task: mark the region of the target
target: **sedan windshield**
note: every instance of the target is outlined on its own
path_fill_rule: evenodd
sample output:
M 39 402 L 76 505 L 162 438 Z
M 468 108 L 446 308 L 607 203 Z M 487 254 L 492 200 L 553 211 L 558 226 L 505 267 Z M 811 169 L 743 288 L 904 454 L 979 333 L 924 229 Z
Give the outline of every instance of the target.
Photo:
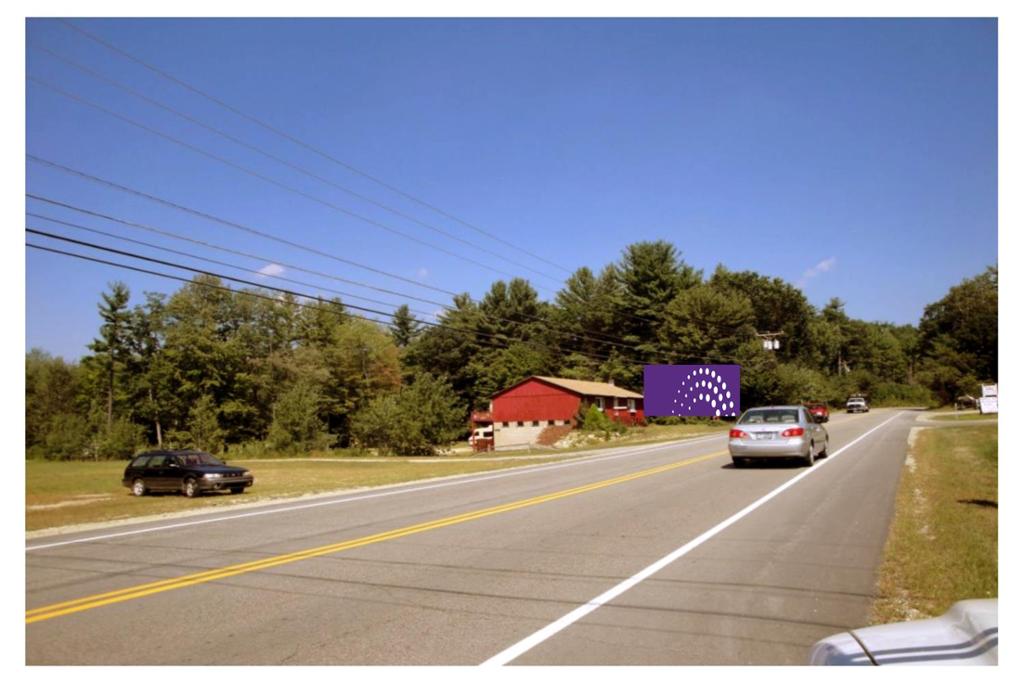
M 223 463 L 216 458 L 209 454 L 200 452 L 195 453 L 179 454 L 179 457 L 183 465 L 187 466 L 206 465 L 223 465 Z
M 798 411 L 795 409 L 765 409 L 763 410 L 752 410 L 747 412 L 738 420 L 738 424 L 789 424 L 798 422 Z

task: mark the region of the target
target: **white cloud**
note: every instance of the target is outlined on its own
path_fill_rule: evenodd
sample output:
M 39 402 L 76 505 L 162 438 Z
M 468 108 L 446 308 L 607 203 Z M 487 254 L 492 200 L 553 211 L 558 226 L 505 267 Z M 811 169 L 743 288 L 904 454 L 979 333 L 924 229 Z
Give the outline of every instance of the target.
M 265 266 L 258 271 L 261 275 L 273 277 L 282 275 L 287 270 L 282 266 L 276 263 L 272 263 Z
M 417 270 L 416 275 L 422 279 L 426 279 L 429 275 L 429 271 L 426 267 L 422 267 Z
M 817 276 L 833 269 L 837 262 L 837 257 L 831 257 L 820 262 L 811 268 L 806 270 L 798 283 L 798 286 L 802 287 L 806 285 L 808 281 Z

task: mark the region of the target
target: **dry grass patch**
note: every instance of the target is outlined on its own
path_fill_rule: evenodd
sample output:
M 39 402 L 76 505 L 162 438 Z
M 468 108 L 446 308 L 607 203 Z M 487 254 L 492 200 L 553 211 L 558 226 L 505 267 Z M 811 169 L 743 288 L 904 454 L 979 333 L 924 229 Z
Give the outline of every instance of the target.
M 895 512 L 879 577 L 878 596 L 873 608 L 872 623 L 883 623 L 941 615 L 957 600 L 998 596 L 998 446 L 996 425 L 978 425 L 956 429 L 930 428 L 917 431 L 911 446 L 897 496 Z

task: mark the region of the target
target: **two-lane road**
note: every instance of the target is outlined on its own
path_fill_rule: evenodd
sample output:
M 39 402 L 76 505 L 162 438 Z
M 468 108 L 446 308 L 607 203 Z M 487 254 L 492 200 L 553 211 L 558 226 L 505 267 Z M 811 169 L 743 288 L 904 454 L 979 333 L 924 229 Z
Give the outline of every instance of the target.
M 913 414 L 880 410 L 861 415 L 836 414 L 828 425 L 832 455 L 810 469 L 793 466 L 734 469 L 726 452 L 726 436 L 610 451 L 579 460 L 251 509 L 35 540 L 28 544 L 26 558 L 26 661 L 31 664 L 731 664 L 805 663 L 809 646 L 820 637 L 865 623 Z

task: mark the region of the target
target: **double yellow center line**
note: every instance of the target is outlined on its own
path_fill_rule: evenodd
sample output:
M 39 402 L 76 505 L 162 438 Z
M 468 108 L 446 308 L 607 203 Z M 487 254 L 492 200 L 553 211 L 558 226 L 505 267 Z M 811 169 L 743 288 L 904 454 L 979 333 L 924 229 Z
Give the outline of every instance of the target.
M 182 576 L 133 586 L 105 593 L 93 595 L 32 609 L 26 611 L 26 623 L 33 623 L 159 593 L 266 569 L 445 527 L 569 497 L 669 471 L 723 455 L 726 451 L 714 453 L 648 469 L 582 486 L 436 520 L 342 542 Z

